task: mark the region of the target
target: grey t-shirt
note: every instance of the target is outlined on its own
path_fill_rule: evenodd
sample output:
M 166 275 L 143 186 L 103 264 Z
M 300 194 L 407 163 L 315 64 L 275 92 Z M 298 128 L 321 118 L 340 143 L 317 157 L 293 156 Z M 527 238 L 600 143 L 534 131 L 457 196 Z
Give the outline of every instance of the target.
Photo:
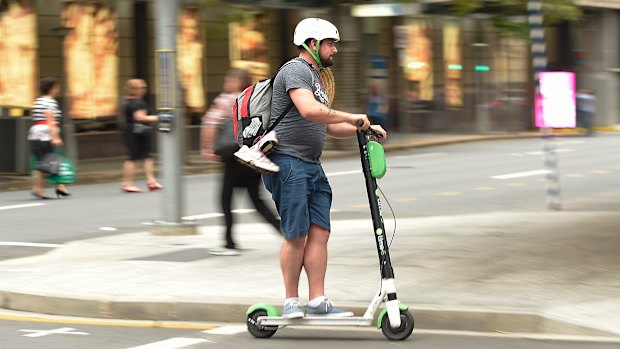
M 304 118 L 300 113 L 297 107 L 293 105 L 292 109 L 287 113 L 275 129 L 278 140 L 278 144 L 274 152 L 294 156 L 309 162 L 320 163 L 320 157 L 324 148 L 327 125 L 315 123 Z M 288 93 L 289 90 L 299 88 L 307 89 L 313 92 L 316 100 L 324 104 L 328 105 L 328 98 L 317 71 L 307 62 L 301 58 L 294 58 L 296 62 L 290 63 L 283 67 L 277 75 L 274 82 L 273 89 L 270 123 L 273 123 L 292 101 Z

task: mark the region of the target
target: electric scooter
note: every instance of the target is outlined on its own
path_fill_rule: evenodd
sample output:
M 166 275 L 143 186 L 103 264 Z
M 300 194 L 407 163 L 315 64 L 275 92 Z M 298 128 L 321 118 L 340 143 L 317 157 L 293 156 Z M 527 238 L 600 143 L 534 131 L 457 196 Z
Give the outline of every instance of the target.
M 378 142 L 369 139 L 373 137 L 379 139 L 381 134 L 369 128 L 364 131 L 358 131 L 357 136 L 369 203 L 380 266 L 381 278 L 380 288 L 371 301 L 363 316 L 338 318 L 334 317 L 322 317 L 318 316 L 290 319 L 283 318 L 276 307 L 267 303 L 260 303 L 252 305 L 246 312 L 248 331 L 256 338 L 268 338 L 274 335 L 278 329 L 287 326 L 373 326 L 373 321 L 381 303 L 385 303 L 385 307 L 378 316 L 376 324 L 387 338 L 391 340 L 404 340 L 410 336 L 414 328 L 414 318 L 408 310 L 408 306 L 399 302 L 396 295 L 395 278 L 390 258 L 388 241 L 386 237 L 378 192 L 377 180 L 384 176 L 387 168 L 383 148 Z

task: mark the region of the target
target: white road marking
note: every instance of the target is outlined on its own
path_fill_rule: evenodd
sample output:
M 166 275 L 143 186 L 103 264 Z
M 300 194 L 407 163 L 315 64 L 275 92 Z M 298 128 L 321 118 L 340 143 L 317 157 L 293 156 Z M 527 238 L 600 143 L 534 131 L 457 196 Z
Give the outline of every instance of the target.
M 43 206 L 45 204 L 39 203 L 32 203 L 28 204 L 15 205 L 7 206 L 2 206 L 0 207 L 0 211 L 3 210 L 17 209 L 22 208 L 26 208 L 39 206 Z
M 427 157 L 432 157 L 446 155 L 446 153 L 421 153 L 423 154 L 404 155 L 402 155 L 391 157 L 391 159 L 403 159 Z
M 224 213 L 208 213 L 204 214 L 201 214 L 182 217 L 183 220 L 197 220 L 213 218 L 222 217 Z M 256 210 L 252 209 L 235 209 L 237 210 L 232 210 L 233 213 L 243 214 L 247 213 L 256 212 Z
M 533 171 L 530 171 L 514 173 L 501 175 L 492 176 L 489 178 L 498 179 L 502 179 L 500 180 L 518 178 L 524 177 L 541 175 L 546 174 L 550 172 L 549 170 L 537 170 Z
M 172 338 L 139 346 L 128 348 L 129 349 L 176 349 L 185 347 L 200 343 L 208 342 L 215 343 L 209 340 L 200 338 L 189 338 L 175 337 L 177 338 Z
M 247 326 L 244 326 L 241 325 L 237 326 L 224 326 L 213 329 L 202 331 L 202 332 L 207 334 L 226 335 L 231 335 L 246 332 L 247 330 Z
M 62 334 L 85 335 L 89 335 L 89 333 L 83 332 L 71 332 L 75 330 L 74 328 L 63 327 L 65 328 L 60 328 L 52 330 L 31 330 L 21 329 L 18 331 L 25 332 L 30 332 L 32 333 L 23 335 L 21 336 L 32 337 L 41 337 L 56 334 Z
M 560 145 L 577 144 L 582 144 L 586 142 L 580 140 L 566 141 L 562 141 L 560 140 L 556 142 L 558 143 L 556 144 Z
M 100 227 L 99 230 L 106 231 L 116 231 L 119 229 L 112 227 Z
M 41 243 L 21 242 L 1 242 L 0 240 L 0 246 L 10 246 L 31 247 L 37 247 L 50 248 L 54 248 L 64 246 L 61 244 L 57 244 Z
M 544 151 L 530 151 L 532 152 L 516 153 L 511 153 L 508 155 L 520 157 L 527 156 L 539 156 L 544 155 L 547 153 Z M 555 150 L 556 153 L 562 153 L 575 152 L 575 149 L 570 149 L 560 148 Z

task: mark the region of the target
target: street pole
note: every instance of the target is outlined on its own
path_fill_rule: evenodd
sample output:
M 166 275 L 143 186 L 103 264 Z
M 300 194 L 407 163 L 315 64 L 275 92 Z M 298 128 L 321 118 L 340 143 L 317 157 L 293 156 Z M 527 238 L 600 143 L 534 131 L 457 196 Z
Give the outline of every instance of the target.
M 527 8 L 528 10 L 528 21 L 530 29 L 531 49 L 533 64 L 535 88 L 535 96 L 540 96 L 540 88 L 539 73 L 547 69 L 546 47 L 545 47 L 543 14 L 541 0 L 528 0 Z M 549 209 L 561 210 L 561 193 L 559 180 L 558 159 L 554 137 L 553 133 L 551 128 L 545 126 L 541 128 L 543 146 L 543 150 L 545 154 L 544 166 L 547 171 L 546 178 L 546 186 L 547 204 Z
M 194 234 L 196 230 L 194 225 L 182 221 L 183 205 L 184 201 L 182 181 L 182 135 L 185 130 L 184 120 L 179 109 L 182 104 L 182 95 L 179 81 L 177 77 L 176 52 L 177 13 L 179 5 L 179 0 L 155 0 L 156 65 L 156 89 L 157 111 L 159 116 L 158 135 L 158 145 L 161 173 L 164 189 L 160 191 L 160 198 L 161 220 L 155 222 L 153 233 L 157 235 L 169 235 Z

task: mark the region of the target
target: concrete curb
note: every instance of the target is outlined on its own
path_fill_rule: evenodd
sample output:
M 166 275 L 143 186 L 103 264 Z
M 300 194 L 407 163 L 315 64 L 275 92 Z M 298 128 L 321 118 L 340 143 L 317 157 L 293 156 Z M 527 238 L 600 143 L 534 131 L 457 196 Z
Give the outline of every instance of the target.
M 185 302 L 147 301 L 117 301 L 82 298 L 70 298 L 47 295 L 26 294 L 0 290 L 0 305 L 3 309 L 63 316 L 144 321 L 219 322 L 246 322 L 245 312 L 251 304 L 236 304 Z M 474 308 L 452 308 L 425 306 L 410 306 L 410 310 L 414 317 L 417 329 L 486 332 L 527 333 L 616 337 L 617 334 L 540 314 L 524 312 Z M 343 307 L 359 315 L 365 312 L 367 305 L 358 304 Z

